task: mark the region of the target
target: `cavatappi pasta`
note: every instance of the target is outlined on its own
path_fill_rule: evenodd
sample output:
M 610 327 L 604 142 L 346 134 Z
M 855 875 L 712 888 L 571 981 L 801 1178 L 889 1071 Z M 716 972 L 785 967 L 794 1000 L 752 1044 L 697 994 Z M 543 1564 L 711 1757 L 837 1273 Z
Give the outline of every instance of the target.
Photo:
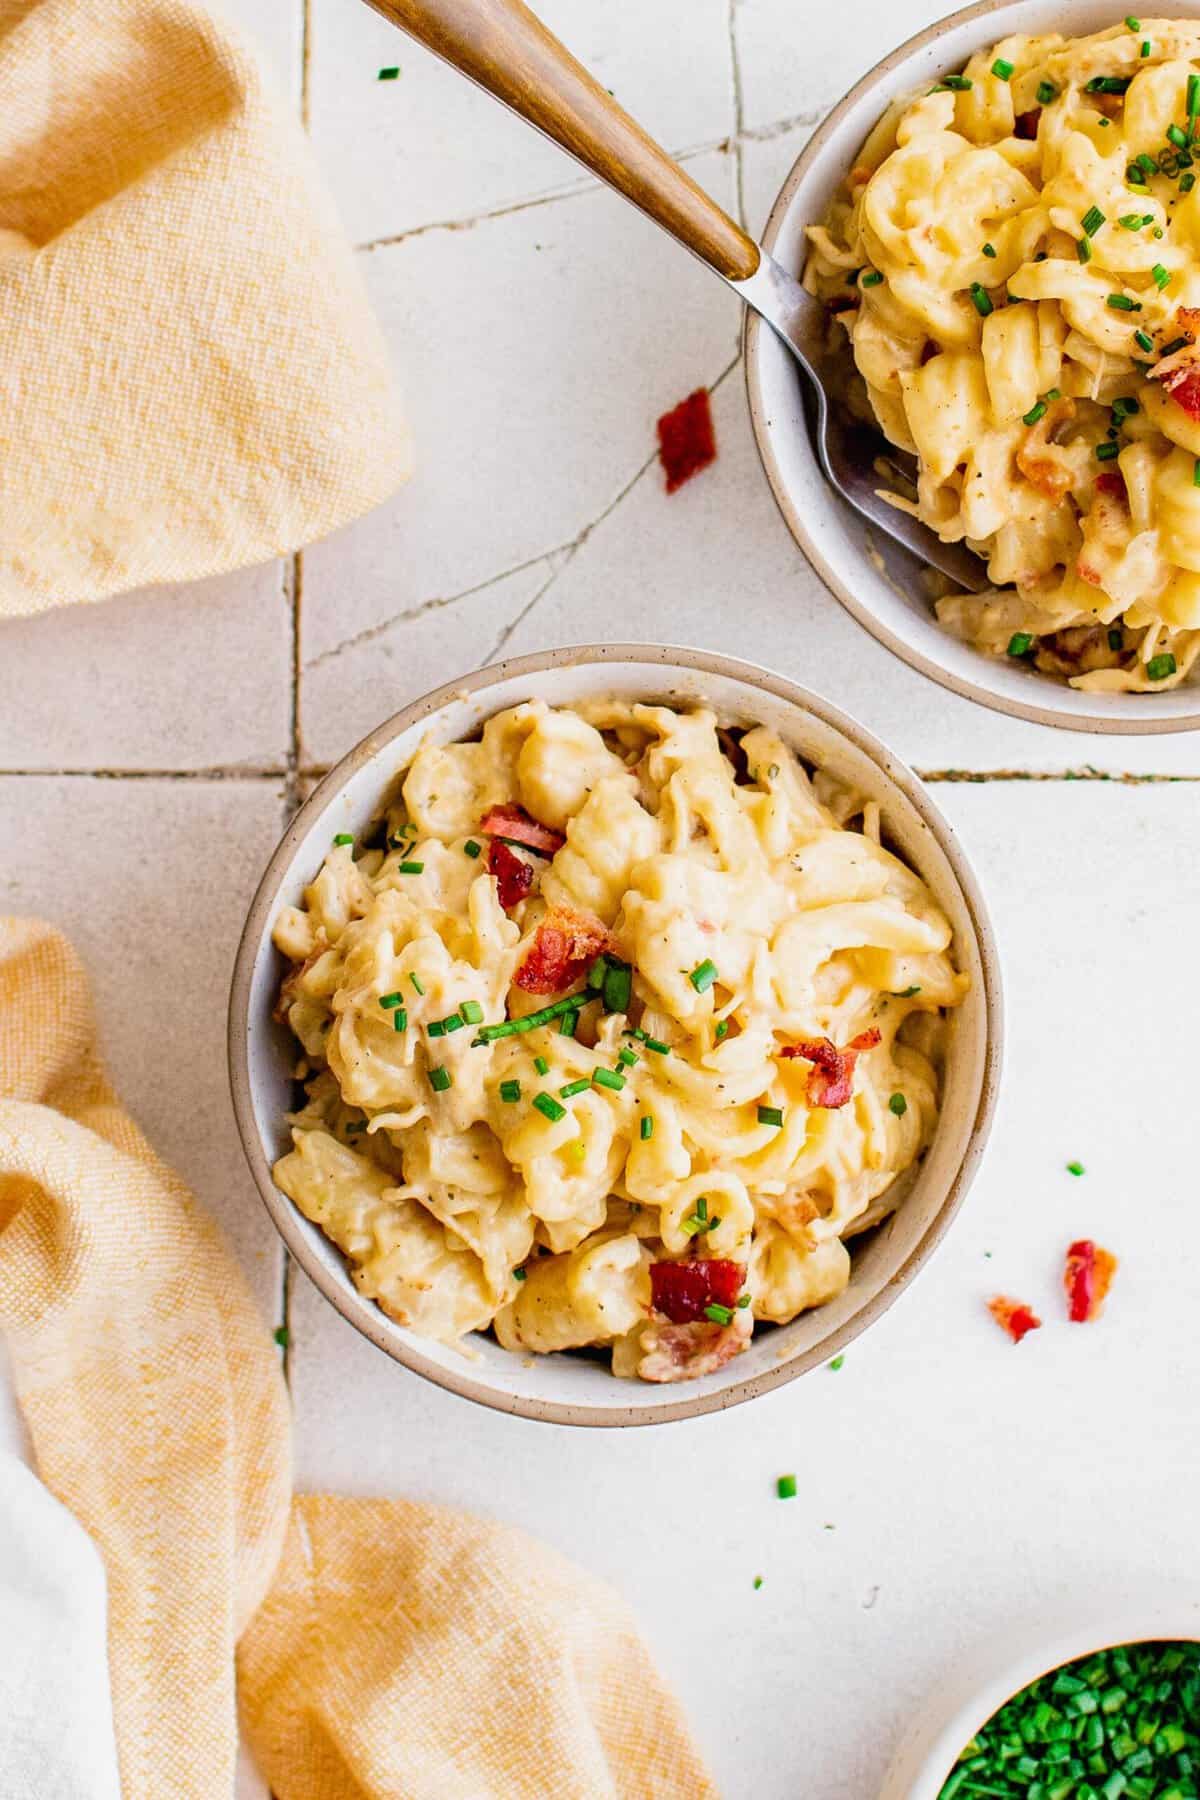
M 488 1327 L 512 1350 L 610 1349 L 615 1373 L 666 1382 L 710 1371 L 747 1346 L 755 1320 L 783 1322 L 841 1292 L 850 1277 L 846 1238 L 887 1216 L 895 1178 L 922 1154 L 936 1126 L 945 1017 L 967 988 L 950 957 L 951 928 L 922 881 L 879 842 L 878 807 L 806 770 L 772 731 L 721 732 L 712 713 L 611 701 L 568 710 L 530 702 L 494 716 L 475 743 L 425 744 L 413 758 L 371 848 L 336 839 L 299 907 L 283 910 L 273 936 L 290 963 L 279 1006 L 301 1046 L 305 1104 L 291 1119 L 294 1148 L 275 1164 L 276 1183 L 345 1253 L 359 1288 L 402 1324 L 445 1341 Z
M 1134 18 L 1088 38 L 1010 36 L 919 96 L 894 105 L 871 134 L 825 224 L 811 230 L 805 284 L 834 308 L 885 436 L 919 458 L 917 490 L 889 495 L 948 541 L 965 540 L 987 560 L 992 590 L 979 596 L 947 595 L 936 604 L 943 625 L 989 652 L 1020 658 L 1089 691 L 1157 691 L 1185 680 L 1200 651 L 1200 22 Z

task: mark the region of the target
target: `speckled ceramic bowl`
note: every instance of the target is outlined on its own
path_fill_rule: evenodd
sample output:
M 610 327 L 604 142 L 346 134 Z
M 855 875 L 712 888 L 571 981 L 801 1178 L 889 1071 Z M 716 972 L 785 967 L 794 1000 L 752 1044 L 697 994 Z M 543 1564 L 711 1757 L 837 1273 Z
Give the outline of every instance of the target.
M 953 1675 L 917 1717 L 899 1747 L 880 1793 L 880 1800 L 936 1800 L 966 1743 L 1006 1702 L 1042 1676 L 1078 1658 L 1121 1645 L 1161 1640 L 1200 1641 L 1200 1591 L 1188 1593 L 1176 1587 L 1159 1595 L 1110 1600 L 1105 1610 L 1068 1624 L 1062 1618 L 1014 1627 L 1006 1636 L 990 1641 L 956 1667 Z
M 817 464 L 803 416 L 800 377 L 791 356 L 754 314 L 746 324 L 746 376 L 754 431 L 767 475 L 785 520 L 811 564 L 839 600 L 877 639 L 914 667 L 961 695 L 1030 721 L 1098 733 L 1152 734 L 1200 728 L 1200 686 L 1194 680 L 1159 695 L 1087 694 L 1011 660 L 991 657 L 955 639 L 939 626 L 919 586 L 915 562 L 885 539 L 871 540 L 863 521 L 834 497 Z M 797 272 L 804 263 L 806 226 L 819 222 L 872 127 L 894 98 L 927 89 L 933 79 L 959 69 L 972 54 L 1011 33 L 1085 34 L 1117 23 L 1125 15 L 1113 0 L 983 0 L 926 29 L 890 54 L 859 82 L 816 131 L 794 166 L 771 212 L 762 241 L 784 267 Z M 1200 0 L 1176 0 L 1162 9 L 1168 16 L 1200 17 Z
M 685 649 L 636 645 L 561 649 L 495 665 L 416 701 L 363 740 L 329 775 L 299 811 L 271 860 L 250 910 L 236 962 L 229 1018 L 229 1057 L 235 1110 L 244 1148 L 263 1200 L 290 1251 L 319 1289 L 358 1330 L 404 1365 L 460 1395 L 524 1416 L 564 1423 L 617 1426 L 677 1420 L 748 1400 L 824 1362 L 882 1314 L 931 1253 L 966 1193 L 989 1132 L 1000 1069 L 1001 1000 L 995 943 L 976 881 L 955 836 L 915 776 L 872 736 L 826 701 L 767 671 L 723 657 Z M 584 1354 L 521 1357 L 478 1335 L 457 1349 L 417 1336 L 360 1295 L 337 1248 L 273 1185 L 271 1166 L 290 1144 L 285 1115 L 291 1106 L 295 1042 L 271 1017 L 285 965 L 270 938 L 281 907 L 299 902 L 336 832 L 359 833 L 376 814 L 381 797 L 427 736 L 444 743 L 471 737 L 491 714 L 534 697 L 559 705 L 611 695 L 678 705 L 706 701 L 727 723 L 767 723 L 801 754 L 878 800 L 889 842 L 924 878 L 954 927 L 954 955 L 971 979 L 971 994 L 955 1016 L 947 1062 L 941 1122 L 927 1155 L 908 1177 L 899 1212 L 856 1247 L 850 1286 L 835 1300 L 780 1329 L 759 1329 L 749 1349 L 710 1377 L 665 1387 L 615 1379 L 603 1363 Z

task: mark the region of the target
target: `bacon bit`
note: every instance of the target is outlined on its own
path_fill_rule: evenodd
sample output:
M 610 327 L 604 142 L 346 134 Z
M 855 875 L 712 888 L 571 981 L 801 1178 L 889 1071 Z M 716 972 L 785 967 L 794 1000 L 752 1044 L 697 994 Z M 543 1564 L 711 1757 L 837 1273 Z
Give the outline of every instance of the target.
M 701 387 L 657 421 L 660 456 L 666 475 L 666 492 L 672 493 L 715 460 L 717 452 L 708 390 Z
M 505 843 L 493 839 L 488 847 L 487 869 L 496 879 L 500 903 L 505 912 L 511 912 L 529 893 L 533 883 L 533 867 L 514 853 Z
M 1041 114 L 1041 108 L 1036 108 L 1016 116 L 1014 130 L 1014 134 L 1018 139 L 1029 140 L 1036 140 Z
M 1099 1316 L 1118 1266 L 1117 1258 L 1091 1240 L 1077 1240 L 1068 1248 L 1064 1273 L 1064 1286 L 1068 1303 L 1068 1315 L 1071 1322 L 1090 1322 Z
M 1187 416 L 1193 420 L 1200 419 L 1200 368 L 1181 366 L 1163 378 L 1162 387 Z
M 1052 432 L 1075 418 L 1076 408 L 1073 398 L 1064 397 L 1052 402 L 1037 425 L 1029 428 L 1015 457 L 1020 470 L 1037 490 L 1054 501 L 1060 501 L 1071 486 L 1072 471 L 1056 453 L 1057 447 L 1052 441 Z
M 538 928 L 529 952 L 514 976 L 515 985 L 528 992 L 542 994 L 559 992 L 585 971 L 602 951 L 615 949 L 614 939 L 601 922 L 593 916 L 566 908 L 552 907 Z
M 1118 499 L 1127 504 L 1128 500 L 1128 493 L 1125 480 L 1120 471 L 1109 471 L 1100 474 L 1097 478 L 1096 485 L 1097 491 L 1104 494 Z
M 562 833 L 537 821 L 521 805 L 507 804 L 491 807 L 481 820 L 479 829 L 484 835 L 508 838 L 528 848 L 553 856 L 567 841 Z
M 881 1035 L 878 1029 L 872 1028 L 853 1038 L 844 1050 L 840 1050 L 827 1038 L 808 1040 L 781 1048 L 780 1055 L 785 1058 L 803 1058 L 814 1065 L 808 1076 L 807 1097 L 811 1106 L 831 1109 L 843 1107 L 851 1099 L 855 1066 L 859 1054 L 879 1044 Z
M 747 1347 L 754 1326 L 749 1308 L 738 1311 L 733 1322 L 726 1327 L 700 1320 L 681 1324 L 652 1322 L 644 1331 L 643 1342 L 645 1353 L 638 1365 L 638 1375 L 649 1382 L 666 1383 L 695 1378 L 714 1372 Z
M 714 1303 L 733 1308 L 741 1292 L 745 1274 L 743 1266 L 728 1260 L 709 1259 L 687 1262 L 662 1261 L 652 1264 L 650 1271 L 653 1308 L 676 1324 L 703 1319 L 706 1305 Z
M 1002 1296 L 996 1296 L 987 1302 L 988 1308 L 996 1322 L 1006 1331 L 1014 1343 L 1019 1343 L 1030 1331 L 1040 1328 L 1041 1321 L 1027 1304 Z

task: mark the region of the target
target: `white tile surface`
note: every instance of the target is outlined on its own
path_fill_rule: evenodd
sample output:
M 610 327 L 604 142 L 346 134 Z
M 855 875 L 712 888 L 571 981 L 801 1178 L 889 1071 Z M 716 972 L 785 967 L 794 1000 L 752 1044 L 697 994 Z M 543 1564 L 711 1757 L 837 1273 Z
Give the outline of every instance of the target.
M 769 663 L 834 697 L 924 770 L 1200 774 L 1200 738 L 1096 741 L 1009 721 L 944 693 L 882 651 L 818 585 L 779 519 L 756 462 L 738 367 L 719 383 L 717 465 L 669 500 L 653 457 L 655 418 L 698 384 L 718 381 L 737 348 L 738 312 L 718 283 L 547 146 L 352 0 L 312 0 L 309 89 L 315 145 L 355 239 L 404 238 L 361 259 L 410 396 L 419 472 L 404 494 L 304 558 L 298 746 L 292 743 L 291 618 L 278 568 L 0 628 L 0 908 L 48 912 L 76 938 L 93 972 L 108 1062 L 127 1103 L 228 1229 L 269 1319 L 278 1318 L 280 1254 L 241 1161 L 226 1095 L 222 1011 L 244 905 L 283 821 L 280 770 L 296 748 L 309 766 L 329 762 L 404 701 L 505 649 L 624 636 L 699 643 Z M 1108 1583 L 1191 1571 L 1199 1452 L 1185 1418 L 1199 1375 L 1192 1023 L 1200 998 L 1188 955 L 1200 866 L 1200 786 L 1049 779 L 939 783 L 935 794 L 974 852 L 1004 946 L 1010 1019 L 1006 1091 L 991 1153 L 965 1212 L 927 1273 L 836 1375 L 822 1372 L 747 1409 L 658 1433 L 580 1434 L 503 1419 L 424 1386 L 368 1347 L 298 1278 L 291 1313 L 300 1480 L 306 1485 L 458 1501 L 524 1525 L 608 1576 L 633 1600 L 732 1800 L 872 1800 L 901 1720 L 961 1653 L 1019 1610 L 1059 1611 Z M 823 9 L 789 0 L 546 0 L 543 13 L 623 100 L 728 205 L 739 161 L 747 218 L 755 229 L 816 120 L 866 64 L 934 16 L 930 0 L 855 0 Z M 1077 1232 L 1093 1233 L 1123 1257 L 1108 1318 L 1087 1331 L 1059 1325 L 1061 1250 Z M 302 0 L 226 0 L 297 101 L 301 90 Z M 1034 1301 L 1048 1328 L 1014 1351 L 982 1310 L 998 1287 Z M 776 1474 L 800 1476 L 796 1502 L 774 1499 Z M 218 782 L 194 774 L 212 765 L 259 773 Z M 3 770 L 131 772 L 107 780 Z M 0 1402 L 0 1445 L 20 1442 Z M 716 148 L 741 119 L 740 154 Z M 245 1769 L 238 1800 L 264 1795 Z

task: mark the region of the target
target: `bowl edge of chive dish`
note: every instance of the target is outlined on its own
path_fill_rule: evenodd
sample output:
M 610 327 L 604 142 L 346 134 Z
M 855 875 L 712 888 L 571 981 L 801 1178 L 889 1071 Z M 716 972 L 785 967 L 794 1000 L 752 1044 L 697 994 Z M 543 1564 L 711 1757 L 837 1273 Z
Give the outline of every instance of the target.
M 939 1243 L 969 1187 L 990 1131 L 1001 1066 L 1002 1009 L 998 956 L 982 896 L 962 848 L 918 779 L 866 730 L 823 698 L 756 666 L 699 650 L 645 644 L 569 647 L 497 663 L 416 700 L 368 735 L 336 766 L 299 810 L 271 858 L 249 911 L 234 969 L 227 1044 L 234 1109 L 244 1150 L 261 1197 L 290 1251 L 321 1292 L 366 1337 L 406 1367 L 466 1398 L 518 1415 L 559 1423 L 607 1426 L 665 1422 L 739 1404 L 829 1360 L 885 1311 Z M 270 1167 L 286 1147 L 295 1049 L 272 1016 L 284 963 L 271 938 L 275 919 L 312 878 L 334 834 L 358 835 L 377 817 L 382 796 L 425 738 L 448 742 L 470 738 L 493 713 L 530 698 L 561 706 L 611 695 L 678 706 L 709 703 L 728 724 L 769 724 L 797 751 L 878 802 L 887 835 L 899 854 L 924 877 L 953 926 L 955 961 L 971 978 L 971 992 L 956 1013 L 945 1067 L 941 1122 L 926 1156 L 909 1174 L 896 1214 L 857 1250 L 850 1285 L 838 1298 L 756 1338 L 749 1348 L 714 1374 L 666 1388 L 614 1379 L 604 1365 L 572 1353 L 523 1357 L 483 1338 L 469 1338 L 464 1351 L 417 1335 L 394 1322 L 356 1289 L 340 1251 L 273 1183 Z
M 1028 669 L 1016 658 L 993 657 L 956 638 L 938 622 L 920 587 L 914 559 L 887 539 L 872 539 L 868 527 L 834 496 L 818 466 L 806 425 L 802 384 L 791 355 L 755 314 L 748 312 L 745 327 L 746 381 L 752 424 L 762 464 L 785 522 L 816 574 L 861 625 L 904 662 L 960 696 L 1029 722 L 1100 734 L 1147 736 L 1200 729 L 1200 683 L 1191 680 L 1160 694 L 1085 693 Z M 805 227 L 823 222 L 830 201 L 866 138 L 893 99 L 913 95 L 1013 33 L 1080 35 L 1117 24 L 1122 14 L 1100 0 L 983 0 L 930 26 L 893 50 L 852 88 L 812 134 L 788 175 L 770 212 L 761 242 L 786 269 L 797 270 L 803 261 Z M 1166 12 L 1189 20 L 1200 19 L 1200 0 L 1177 0 Z
M 919 1707 L 898 1746 L 879 1793 L 879 1800 L 937 1800 L 965 1745 L 1008 1702 L 1041 1677 L 1098 1652 L 1158 1641 L 1200 1643 L 1200 1584 L 1190 1593 L 1169 1590 L 1165 1582 L 1161 1592 L 1118 1593 L 1104 1609 L 1081 1609 L 1048 1629 L 1044 1614 L 1012 1624 L 989 1639 L 985 1648 L 957 1658 L 953 1676 L 934 1691 L 925 1707 Z

